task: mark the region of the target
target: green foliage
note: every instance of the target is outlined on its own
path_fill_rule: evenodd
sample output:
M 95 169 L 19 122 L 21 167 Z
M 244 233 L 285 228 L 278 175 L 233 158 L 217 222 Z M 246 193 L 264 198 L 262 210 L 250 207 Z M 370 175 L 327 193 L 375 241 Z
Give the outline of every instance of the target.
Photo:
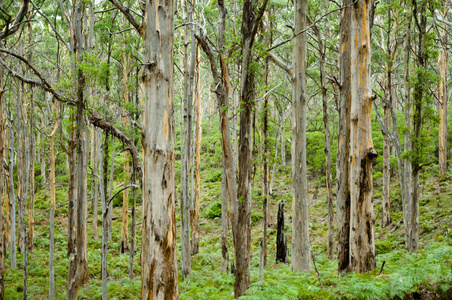
M 252 226 L 256 226 L 263 218 L 263 216 L 262 212 L 254 211 L 254 209 L 251 213 L 251 224 Z
M 213 172 L 209 174 L 208 174 L 205 180 L 207 182 L 221 182 L 222 174 L 222 170 L 217 170 Z
M 391 252 L 393 248 L 393 244 L 391 240 L 381 240 L 377 239 L 376 241 L 375 239 L 375 252 L 377 255 Z
M 222 214 L 222 210 L 221 201 L 215 201 L 209 205 L 209 207 L 205 215 L 208 219 L 211 219 L 220 218 Z
M 416 292 L 420 286 L 436 286 L 439 291 L 446 291 L 450 288 L 450 284 L 437 284 L 441 282 L 450 282 L 452 276 L 451 263 L 446 264 L 442 263 L 452 257 L 452 247 L 442 244 L 435 243 L 418 253 L 407 254 L 401 251 L 377 255 L 377 261 L 381 262 L 386 261 L 383 274 L 390 274 L 384 277 L 377 276 L 382 263 L 379 263 L 377 270 L 364 274 L 350 273 L 343 277 L 337 275 L 335 261 L 330 261 L 324 256 L 317 257 L 317 265 L 323 285 L 320 286 L 315 271 L 295 274 L 291 271 L 289 265 L 279 265 L 275 268 L 266 269 L 264 275 L 264 281 L 254 283 L 242 299 L 367 299 L 384 299 L 398 297 L 403 298 L 406 293 Z

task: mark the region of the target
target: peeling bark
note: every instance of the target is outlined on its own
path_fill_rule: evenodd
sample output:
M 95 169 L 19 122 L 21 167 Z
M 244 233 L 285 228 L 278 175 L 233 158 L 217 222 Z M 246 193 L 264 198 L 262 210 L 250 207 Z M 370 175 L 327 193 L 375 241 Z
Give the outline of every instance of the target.
M 145 102 L 143 140 L 144 174 L 142 187 L 143 193 L 143 215 L 141 265 L 141 299 L 178 299 L 178 276 L 176 264 L 176 230 L 175 215 L 174 152 L 174 119 L 173 56 L 174 7 L 172 0 L 157 3 L 147 0 L 145 10 L 145 62 L 143 79 L 144 83 Z
M 86 128 L 84 112 L 85 104 L 84 92 L 85 84 L 85 79 L 82 69 L 77 69 L 77 91 L 76 114 L 76 134 L 75 134 L 77 162 L 76 167 L 77 189 L 77 200 L 76 204 L 77 210 L 76 223 L 76 250 L 75 255 L 71 255 L 69 259 L 69 266 L 67 292 L 67 300 L 77 299 L 77 292 L 81 285 L 87 280 L 88 272 L 86 227 L 87 205 L 87 161 L 86 156 L 88 148 L 88 144 L 86 134 Z M 74 14 L 74 22 L 76 57 L 77 61 L 81 62 L 83 53 L 82 40 L 82 20 L 84 8 L 84 3 L 77 2 Z

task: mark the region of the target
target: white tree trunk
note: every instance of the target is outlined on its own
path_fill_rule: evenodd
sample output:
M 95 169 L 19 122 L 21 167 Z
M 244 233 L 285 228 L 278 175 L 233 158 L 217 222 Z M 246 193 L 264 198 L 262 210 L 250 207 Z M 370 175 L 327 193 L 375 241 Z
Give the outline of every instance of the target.
M 145 102 L 143 140 L 144 174 L 142 187 L 143 195 L 143 210 L 141 269 L 141 299 L 178 299 L 178 277 L 176 263 L 176 241 L 174 163 L 174 123 L 173 54 L 174 10 L 173 1 L 159 2 L 147 0 L 145 12 L 145 64 L 143 78 L 144 82 Z

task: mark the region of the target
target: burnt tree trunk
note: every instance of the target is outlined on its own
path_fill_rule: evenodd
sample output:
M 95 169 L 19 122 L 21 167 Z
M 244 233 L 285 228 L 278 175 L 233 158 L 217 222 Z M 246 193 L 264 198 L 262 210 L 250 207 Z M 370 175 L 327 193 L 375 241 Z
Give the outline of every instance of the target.
M 288 250 L 287 249 L 287 245 L 284 230 L 284 205 L 285 205 L 283 201 L 281 201 L 278 207 L 277 222 L 277 228 L 276 249 L 277 247 L 276 256 L 276 262 L 278 262 L 287 263 L 287 259 L 288 255 L 287 254 Z

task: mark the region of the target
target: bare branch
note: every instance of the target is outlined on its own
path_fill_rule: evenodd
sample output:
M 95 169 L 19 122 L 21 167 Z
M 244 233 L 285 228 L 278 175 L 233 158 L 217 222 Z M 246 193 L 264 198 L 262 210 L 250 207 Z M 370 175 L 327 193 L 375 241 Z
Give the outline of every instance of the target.
M 91 124 L 105 131 L 110 133 L 127 145 L 130 150 L 140 181 L 141 182 L 143 174 L 141 161 L 136 147 L 131 138 L 130 138 L 110 123 L 102 119 L 101 115 L 93 109 L 85 108 L 86 111 Z M 41 81 L 26 78 L 10 69 L 4 61 L 0 59 L 0 64 L 1 64 L 10 71 L 13 76 L 24 82 L 38 86 L 51 93 L 55 99 L 61 102 L 67 103 L 72 106 L 75 106 L 77 102 L 72 99 L 64 97 L 54 90 L 39 71 L 34 68 L 25 58 L 16 53 L 0 48 L 0 52 L 8 54 L 17 58 L 25 63 L 38 77 Z
M 144 29 L 142 25 L 138 23 L 135 19 L 130 13 L 131 10 L 127 7 L 123 6 L 118 0 L 109 0 L 112 4 L 118 8 L 131 24 L 138 32 L 140 35 L 140 36 L 144 37 Z
M 358 0 L 355 0 L 355 1 L 348 5 L 341 7 L 338 8 L 328 12 L 321 16 L 312 23 L 313 24 L 309 26 L 299 32 L 295 34 L 291 37 L 267 49 L 266 51 L 270 51 L 289 42 L 295 38 L 297 36 L 309 30 L 324 18 L 329 15 L 335 12 L 345 9 L 354 5 Z
M 130 184 L 128 185 L 124 187 L 123 187 L 117 191 L 107 200 L 107 203 L 106 207 L 108 211 L 108 209 L 109 205 L 114 198 L 121 192 L 126 189 L 129 188 L 133 187 L 134 188 L 138 188 L 138 186 L 134 184 Z
M 56 29 L 53 24 L 40 10 L 34 3 L 35 2 L 31 1 L 32 4 L 35 8 L 38 13 L 39 14 L 46 19 L 46 20 L 56 35 L 66 47 L 70 52 L 70 48 L 66 41 L 63 39 Z
M 271 52 L 269 52 L 267 53 L 270 60 L 287 73 L 290 77 L 291 78 L 293 77 L 292 73 L 292 69 L 290 65 L 284 62 L 273 53 Z

